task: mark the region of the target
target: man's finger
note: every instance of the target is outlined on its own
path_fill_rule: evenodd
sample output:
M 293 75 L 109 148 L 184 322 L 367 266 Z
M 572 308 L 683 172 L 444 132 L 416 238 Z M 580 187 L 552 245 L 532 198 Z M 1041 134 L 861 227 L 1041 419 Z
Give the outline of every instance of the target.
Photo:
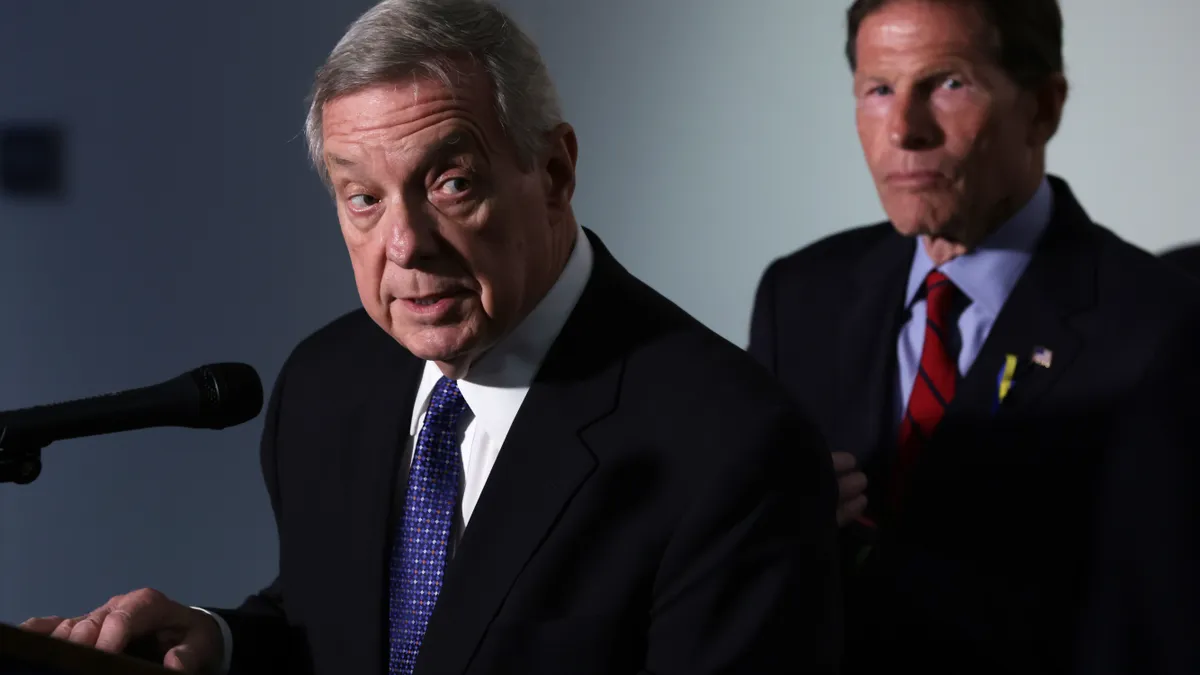
M 94 645 L 100 633 L 100 627 L 105 615 L 101 613 L 95 613 L 79 620 L 71 630 L 67 639 L 71 642 L 89 647 Z
M 74 627 L 83 617 L 67 618 L 60 622 L 53 630 L 50 634 L 52 638 L 64 640 L 68 639 Z
M 58 616 L 50 616 L 48 617 L 33 617 L 19 624 L 18 628 L 31 632 L 45 635 L 53 632 L 64 619 Z
M 854 472 L 843 475 L 838 479 L 839 501 L 843 503 L 862 495 L 867 486 L 867 479 L 864 473 L 858 472 Z
M 857 461 L 852 453 L 842 452 L 833 452 L 832 457 L 833 465 L 836 473 L 841 474 L 853 470 L 857 465 Z
M 121 608 L 114 608 L 104 619 L 95 643 L 96 649 L 117 653 L 123 651 L 131 641 L 142 634 L 133 631 L 137 622 L 135 616 L 129 610 Z
M 867 496 L 861 495 L 840 506 L 837 515 L 837 521 L 839 526 L 844 526 L 853 521 L 864 513 L 867 505 Z
M 164 657 L 163 664 L 167 669 L 190 673 L 197 672 L 195 665 L 196 659 L 191 649 L 188 645 L 180 645 L 169 650 Z
M 97 649 L 113 652 L 121 652 L 126 648 L 131 640 L 160 630 L 182 627 L 187 617 L 185 609 L 156 591 L 145 589 L 125 595 L 114 603 L 104 620 L 95 645 Z

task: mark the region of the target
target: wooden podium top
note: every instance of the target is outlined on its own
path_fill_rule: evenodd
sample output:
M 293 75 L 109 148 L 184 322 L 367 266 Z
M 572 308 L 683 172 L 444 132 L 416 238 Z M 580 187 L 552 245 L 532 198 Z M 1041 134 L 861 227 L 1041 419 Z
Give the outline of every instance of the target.
M 16 673 L 20 675 L 166 675 L 173 672 L 164 667 L 127 656 L 109 654 L 98 650 L 35 634 L 4 624 L 0 624 L 0 673 Z

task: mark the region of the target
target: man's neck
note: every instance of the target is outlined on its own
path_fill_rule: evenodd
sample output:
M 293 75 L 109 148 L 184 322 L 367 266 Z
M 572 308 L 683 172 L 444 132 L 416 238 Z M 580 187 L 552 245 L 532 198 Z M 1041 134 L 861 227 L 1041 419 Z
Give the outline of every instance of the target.
M 489 341 L 485 347 L 454 360 L 435 362 L 442 374 L 450 379 L 459 380 L 466 376 L 472 364 L 476 363 L 525 321 L 542 300 L 549 294 L 563 274 L 580 237 L 585 236 L 573 216 L 564 220 L 564 227 L 552 248 L 551 264 L 546 275 L 542 290 L 530 295 L 538 299 L 521 310 L 520 316 L 505 333 Z
M 464 356 L 453 361 L 437 361 L 435 363 L 444 376 L 453 380 L 458 380 L 465 376 L 471 363 L 475 359 L 470 356 Z
M 944 238 L 924 235 L 921 239 L 921 243 L 924 247 L 927 254 L 937 268 L 952 260 L 970 251 L 966 244 Z

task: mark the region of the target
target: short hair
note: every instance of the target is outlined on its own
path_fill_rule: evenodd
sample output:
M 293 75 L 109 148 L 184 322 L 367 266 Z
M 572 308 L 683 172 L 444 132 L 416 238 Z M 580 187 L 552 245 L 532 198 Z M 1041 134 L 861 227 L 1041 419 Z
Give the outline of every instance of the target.
M 1064 72 L 1063 46 L 1063 20 L 1058 0 L 932 0 L 943 2 L 969 2 L 981 11 L 984 18 L 996 33 L 999 64 L 1018 85 L 1028 89 L 1039 86 L 1052 76 Z M 896 0 L 855 0 L 847 11 L 847 27 L 846 56 L 852 71 L 857 69 L 857 36 L 862 22 L 868 17 Z
M 515 146 L 521 167 L 531 169 L 537 156 L 545 149 L 546 133 L 563 121 L 557 93 L 536 45 L 503 10 L 484 0 L 383 0 L 359 17 L 333 49 L 315 76 L 305 127 L 310 157 L 325 184 L 330 182 L 323 158 L 322 107 L 332 99 L 375 85 L 393 82 L 419 72 L 430 75 L 451 86 L 455 75 L 462 74 L 457 60 L 464 58 L 479 66 L 490 80 L 494 109 L 502 129 Z

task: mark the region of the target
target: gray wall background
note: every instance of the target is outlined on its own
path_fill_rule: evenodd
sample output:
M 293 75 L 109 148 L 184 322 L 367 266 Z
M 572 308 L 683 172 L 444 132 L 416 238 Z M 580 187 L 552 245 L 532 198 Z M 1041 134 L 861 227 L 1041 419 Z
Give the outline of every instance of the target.
M 358 303 L 331 204 L 306 163 L 299 133 L 310 75 L 345 27 L 370 1 L 222 0 L 182 4 L 151 1 L 8 0 L 0 4 L 0 122 L 31 118 L 61 120 L 69 129 L 69 196 L 63 202 L 20 202 L 0 195 L 0 410 L 155 383 L 202 363 L 236 359 L 254 364 L 269 387 L 288 352 L 302 336 Z M 768 260 L 827 234 L 882 217 L 855 139 L 849 77 L 842 56 L 844 2 L 777 0 L 508 0 L 505 4 L 539 41 L 581 142 L 577 212 L 629 268 L 732 341 L 744 344 L 754 285 Z M 150 584 L 188 603 L 234 604 L 273 575 L 277 543 L 255 453 L 261 420 L 225 432 L 154 430 L 64 443 L 46 450 L 44 476 L 30 486 L 0 485 L 0 622 L 16 623 L 34 614 L 80 614 L 115 594 Z M 1068 178 L 1092 215 L 1135 243 L 1154 250 L 1200 237 L 1189 208 L 1200 166 L 1200 143 L 1189 118 L 1200 105 L 1188 64 L 1200 62 L 1200 48 L 1187 32 L 1200 20 L 1200 5 L 1164 0 L 1063 0 L 1071 94 L 1062 131 L 1051 148 L 1051 170 Z

